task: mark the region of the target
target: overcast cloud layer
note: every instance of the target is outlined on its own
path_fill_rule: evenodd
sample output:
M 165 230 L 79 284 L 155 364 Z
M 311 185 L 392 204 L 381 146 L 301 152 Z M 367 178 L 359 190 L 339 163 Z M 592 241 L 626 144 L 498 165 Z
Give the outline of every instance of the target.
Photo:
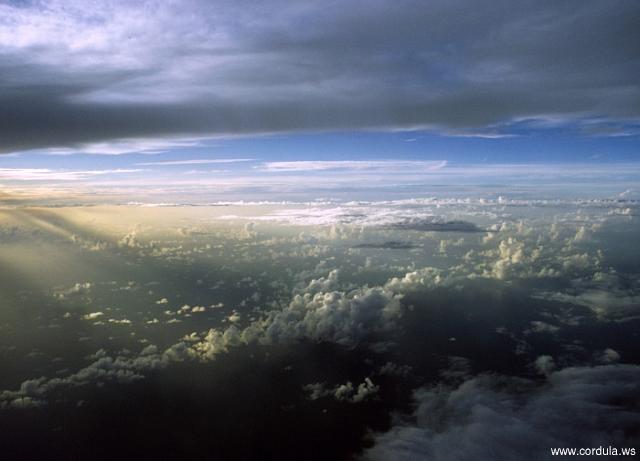
M 147 139 L 325 130 L 426 128 L 449 134 L 499 135 L 524 124 L 532 127 L 565 124 L 596 134 L 624 134 L 637 126 L 640 115 L 639 4 L 635 1 L 504 2 L 450 1 L 332 1 L 295 3 L 282 1 L 144 1 L 53 1 L 0 1 L 0 152 L 57 147 L 81 147 L 87 144 L 133 138 Z

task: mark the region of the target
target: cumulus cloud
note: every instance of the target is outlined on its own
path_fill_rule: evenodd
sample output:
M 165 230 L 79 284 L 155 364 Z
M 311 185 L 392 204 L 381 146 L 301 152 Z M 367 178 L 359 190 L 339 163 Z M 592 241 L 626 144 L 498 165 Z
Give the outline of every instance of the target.
M 82 317 L 86 320 L 94 320 L 104 316 L 104 313 L 100 311 L 96 311 L 98 312 L 94 312 L 86 314 Z
M 339 285 L 339 273 L 340 273 L 338 269 L 332 269 L 326 277 L 320 277 L 316 279 L 313 279 L 306 284 L 305 286 L 295 290 L 294 291 L 301 294 L 307 293 L 310 294 L 315 294 L 320 292 L 324 292 L 336 290 Z
M 379 391 L 379 387 L 374 384 L 371 379 L 367 377 L 366 379 L 355 388 L 354 387 L 351 382 L 339 386 L 334 390 L 333 394 L 337 400 L 342 400 L 357 403 L 364 401 L 372 397 Z
M 300 338 L 307 338 L 320 341 L 329 341 L 347 345 L 353 344 L 376 331 L 383 331 L 393 327 L 395 321 L 401 314 L 399 299 L 395 294 L 378 287 L 379 288 L 360 288 L 347 293 L 336 291 L 312 294 L 296 295 L 286 309 L 272 312 L 266 321 L 265 340 L 274 343 Z
M 637 445 L 636 429 L 640 423 L 639 399 L 640 395 L 640 365 L 608 365 L 591 368 L 569 368 L 551 373 L 546 384 L 540 385 L 522 379 L 488 375 L 479 376 L 466 381 L 456 388 L 442 387 L 420 389 L 415 394 L 417 408 L 413 416 L 416 422 L 396 425 L 388 432 L 377 436 L 375 445 L 364 454 L 363 460 L 399 460 L 430 459 L 437 461 L 468 459 L 509 459 L 536 460 L 549 458 L 551 447 L 631 447 Z
M 534 363 L 534 366 L 537 372 L 543 375 L 548 376 L 554 371 L 556 367 L 554 359 L 548 355 L 543 355 L 538 357 L 537 357 Z
M 615 350 L 611 348 L 607 348 L 599 354 L 597 358 L 599 362 L 607 364 L 610 363 L 615 363 L 619 361 L 621 357 L 619 353 Z
M 552 334 L 557 332 L 561 328 L 543 321 L 530 321 L 531 327 L 524 331 L 525 334 L 538 333 L 548 333 Z
M 325 397 L 330 396 L 339 401 L 354 403 L 359 403 L 374 398 L 379 390 L 379 386 L 375 385 L 371 379 L 367 377 L 363 382 L 355 386 L 349 381 L 344 384 L 338 385 L 331 389 L 327 388 L 324 383 L 313 383 L 303 386 L 303 390 L 308 393 L 309 400 L 316 400 Z
M 585 250 L 576 248 L 574 235 L 563 240 L 553 228 L 549 231 L 530 226 L 522 222 L 515 226 L 503 224 L 497 237 L 483 239 L 484 244 L 492 247 L 469 259 L 481 270 L 479 275 L 505 281 L 520 278 L 550 278 L 573 277 L 592 275 L 601 270 L 601 253 L 594 250 Z
M 152 345 L 147 346 L 137 355 L 129 355 L 123 354 L 113 357 L 108 355 L 104 350 L 99 350 L 90 359 L 95 360 L 85 367 L 72 374 L 62 377 L 49 378 L 43 377 L 24 381 L 18 390 L 6 390 L 0 391 L 0 408 L 20 408 L 44 405 L 50 394 L 66 388 L 110 382 L 125 384 L 133 382 L 144 378 L 144 373 L 153 370 L 164 368 L 172 361 L 183 360 L 182 343 L 178 343 L 160 354 L 156 346 Z
M 295 295 L 290 304 L 280 310 L 269 311 L 264 318 L 253 322 L 241 331 L 234 324 L 223 331 L 211 329 L 203 339 L 192 347 L 196 355 L 205 360 L 212 359 L 218 354 L 238 345 L 255 343 L 266 344 L 285 344 L 303 340 L 334 342 L 346 346 L 353 346 L 364 340 L 373 333 L 388 331 L 393 328 L 401 314 L 399 296 L 380 287 L 371 288 L 357 289 L 347 293 L 337 291 L 299 294 Z
M 395 292 L 404 293 L 424 289 L 428 289 L 443 285 L 450 282 L 447 278 L 445 273 L 441 269 L 430 267 L 427 267 L 406 273 L 403 277 L 395 277 L 389 280 L 385 285 L 386 288 Z
M 444 279 L 440 270 L 433 268 L 426 268 L 405 274 L 404 278 L 390 278 L 384 285 L 371 287 L 366 286 L 344 291 L 339 290 L 339 271 L 333 270 L 325 277 L 311 280 L 305 287 L 295 289 L 291 301 L 281 308 L 271 310 L 242 329 L 237 326 L 241 316 L 234 312 L 227 320 L 233 324 L 225 329 L 212 328 L 204 335 L 193 335 L 188 342 L 181 342 L 182 359 L 214 360 L 218 354 L 226 352 L 232 347 L 250 344 L 289 344 L 301 341 L 328 342 L 350 347 L 366 342 L 376 333 L 388 333 L 394 331 L 403 315 L 401 300 L 405 294 L 421 290 L 427 290 L 453 281 Z M 383 368 L 380 374 L 407 374 L 411 367 L 395 367 L 391 364 Z M 376 344 L 369 344 L 374 349 Z
M 54 296 L 59 299 L 67 299 L 73 297 L 85 296 L 89 294 L 91 290 L 92 286 L 92 282 L 76 282 L 73 286 L 69 287 L 56 289 L 54 292 Z
M 281 308 L 267 311 L 261 319 L 253 321 L 243 329 L 235 325 L 240 321 L 240 316 L 235 312 L 227 319 L 232 325 L 223 330 L 214 328 L 201 336 L 195 335 L 188 341 L 179 343 L 182 359 L 214 360 L 218 354 L 227 352 L 230 348 L 245 344 L 288 344 L 300 341 L 331 342 L 348 347 L 352 347 L 366 340 L 374 334 L 393 331 L 403 314 L 401 300 L 403 293 L 433 285 L 432 275 L 431 271 L 409 274 L 401 279 L 391 279 L 384 286 L 355 288 L 348 291 L 337 290 L 339 272 L 334 270 L 325 277 L 311 280 L 306 287 L 296 289 L 290 302 Z
M 121 238 L 118 242 L 118 246 L 127 248 L 127 247 L 131 248 L 135 248 L 140 246 L 139 237 L 138 239 L 139 230 L 137 226 L 131 230 Z

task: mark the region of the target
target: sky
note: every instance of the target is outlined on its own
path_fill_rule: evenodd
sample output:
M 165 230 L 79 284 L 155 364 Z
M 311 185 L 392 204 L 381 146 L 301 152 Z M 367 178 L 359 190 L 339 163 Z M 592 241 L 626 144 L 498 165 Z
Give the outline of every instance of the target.
M 50 1 L 0 1 L 0 154 L 0 184 L 7 190 L 78 189 L 130 195 L 154 184 L 175 185 L 167 199 L 178 190 L 197 199 L 192 190 L 206 184 L 210 199 L 233 192 L 238 196 L 251 189 L 267 195 L 283 190 L 284 184 L 316 184 L 341 190 L 346 175 L 351 186 L 371 184 L 441 186 L 497 181 L 538 183 L 541 177 L 560 174 L 555 182 L 564 182 L 575 164 L 608 182 L 621 184 L 623 193 L 636 180 L 640 129 L 639 34 L 640 7 L 636 1 L 503 2 L 449 1 L 332 1 L 295 3 L 283 1 L 91 1 Z M 359 163 L 290 165 L 286 173 L 272 162 L 350 161 Z M 522 164 L 515 177 L 505 176 L 504 165 Z M 621 164 L 632 177 L 617 175 Z M 616 194 L 615 186 L 600 195 Z
M 88 459 L 377 460 L 547 459 L 553 447 L 640 449 L 640 158 L 640 0 L 28 0 L 0 1 L 0 459 Z

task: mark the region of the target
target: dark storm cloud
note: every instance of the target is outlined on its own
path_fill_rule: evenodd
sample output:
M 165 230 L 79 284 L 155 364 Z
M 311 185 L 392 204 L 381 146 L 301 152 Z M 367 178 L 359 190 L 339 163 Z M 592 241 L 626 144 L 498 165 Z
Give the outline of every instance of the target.
M 607 132 L 638 123 L 640 91 L 635 78 L 640 74 L 639 3 L 634 1 L 505 2 L 448 1 L 288 2 L 207 2 L 195 0 L 184 2 L 98 2 L 90 9 L 78 2 L 0 3 L 0 152 L 57 146 L 73 146 L 116 139 L 341 129 L 395 129 L 428 128 L 447 133 L 474 133 L 499 130 L 521 120 L 540 119 L 553 123 L 589 122 L 589 129 L 599 131 L 597 120 L 606 125 Z

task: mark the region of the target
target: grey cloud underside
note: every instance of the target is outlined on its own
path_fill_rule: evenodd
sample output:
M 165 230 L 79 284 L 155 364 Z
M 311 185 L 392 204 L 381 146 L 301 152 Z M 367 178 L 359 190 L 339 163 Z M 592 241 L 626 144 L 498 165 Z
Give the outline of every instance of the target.
M 425 219 L 415 218 L 402 221 L 394 224 L 389 227 L 399 229 L 433 232 L 486 232 L 486 230 L 480 228 L 473 223 L 466 221 L 459 220 L 449 221 L 439 221 L 431 219 Z
M 532 383 L 525 380 L 485 375 L 468 380 L 455 389 L 440 388 L 419 390 L 415 395 L 419 405 L 415 413 L 417 424 L 397 426 L 387 433 L 378 436 L 377 444 L 364 455 L 365 460 L 398 460 L 431 459 L 440 461 L 470 459 L 484 460 L 495 459 L 497 454 L 505 459 L 540 460 L 550 458 L 551 447 L 631 447 L 637 443 L 637 428 L 640 421 L 636 403 L 640 390 L 637 384 L 640 368 L 636 365 L 608 365 L 610 366 L 569 368 L 550 374 L 546 385 L 532 392 Z
M 312 2 L 301 5 L 275 1 L 269 3 L 192 1 L 178 4 L 162 3 L 143 7 L 98 3 L 91 17 L 79 7 L 64 8 L 34 4 L 18 8 L 4 7 L 0 28 L 0 86 L 0 151 L 81 144 L 96 141 L 136 137 L 229 134 L 346 129 L 395 129 L 428 127 L 447 132 L 493 130 L 525 118 L 551 117 L 572 120 L 594 117 L 609 123 L 619 121 L 636 123 L 640 115 L 640 90 L 635 77 L 640 74 L 639 3 L 632 1 L 600 2 L 506 2 L 440 1 Z M 51 24 L 51 33 L 78 28 L 78 37 L 98 36 L 97 43 L 75 37 L 47 41 L 46 31 L 27 41 L 33 29 L 16 28 L 20 21 L 40 30 Z M 54 12 L 40 22 L 34 21 L 46 8 Z M 136 19 L 123 21 L 118 14 Z
M 383 242 L 375 242 L 365 243 L 359 244 L 354 246 L 354 248 L 382 249 L 396 249 L 400 250 L 411 249 L 418 247 L 414 244 L 409 242 L 399 241 L 387 241 Z

